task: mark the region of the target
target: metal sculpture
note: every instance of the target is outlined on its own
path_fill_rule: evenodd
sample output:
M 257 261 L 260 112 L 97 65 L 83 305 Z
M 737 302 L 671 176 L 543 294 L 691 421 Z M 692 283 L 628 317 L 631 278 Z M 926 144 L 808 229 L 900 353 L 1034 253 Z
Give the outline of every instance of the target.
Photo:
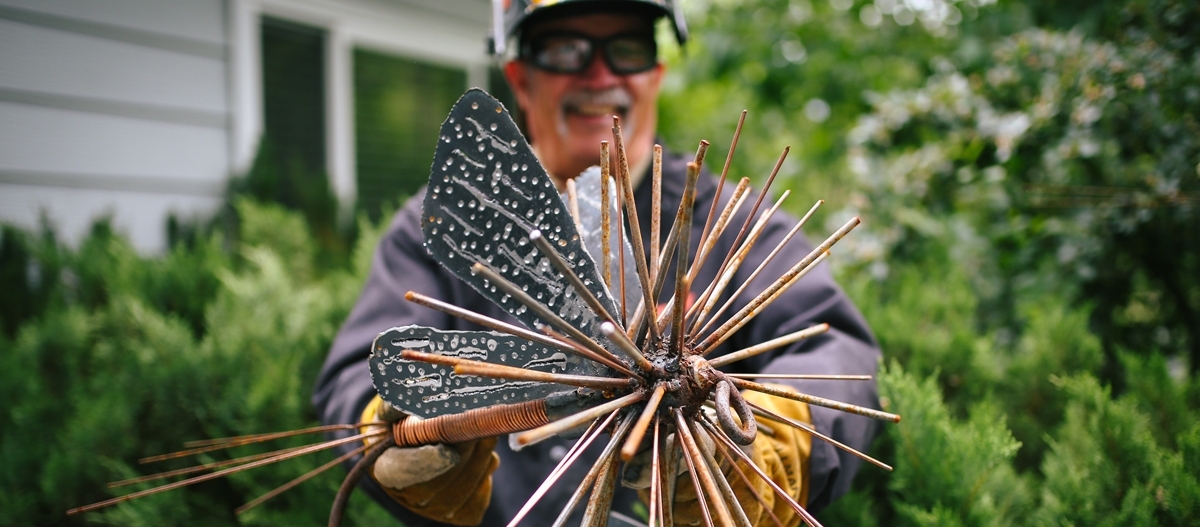
M 741 478 L 760 477 L 810 526 L 820 525 L 805 508 L 772 482 L 739 447 L 753 443 L 763 418 L 775 426 L 794 426 L 885 469 L 890 467 L 817 432 L 809 425 L 774 414 L 743 399 L 739 390 L 752 390 L 892 422 L 901 420 L 897 415 L 760 384 L 754 378 L 803 378 L 855 382 L 871 376 L 724 374 L 716 368 L 826 332 L 824 323 L 713 359 L 707 356 L 829 255 L 829 248 L 860 223 L 851 219 L 723 323 L 716 324 L 733 302 L 718 303 L 767 220 L 787 194 L 752 223 L 767 192 L 760 193 L 719 267 L 717 277 L 689 307 L 683 302 L 698 272 L 750 192 L 744 178 L 720 214 L 712 203 L 696 256 L 689 255 L 696 185 L 708 143 L 702 142 L 695 161 L 688 164 L 686 188 L 672 227 L 660 247 L 659 199 L 656 191 L 651 240 L 643 241 L 620 126 L 614 117 L 613 144 L 601 144 L 601 168 L 591 183 L 601 194 L 588 215 L 572 180 L 563 199 L 500 102 L 480 90 L 470 90 L 458 101 L 442 126 L 424 204 L 422 227 L 427 250 L 439 263 L 524 325 L 520 327 L 412 292 L 405 299 L 486 327 L 490 331 L 449 331 L 413 326 L 385 330 L 374 342 L 369 363 L 376 390 L 385 401 L 419 419 L 404 419 L 385 429 L 309 446 L 229 461 L 238 466 L 68 511 L 82 512 L 344 444 L 383 439 L 358 448 L 239 509 L 243 511 L 351 457 L 362 454 L 335 500 L 329 524 L 338 525 L 348 496 L 365 471 L 387 447 L 459 442 L 509 433 L 515 449 L 557 435 L 580 438 L 509 525 L 514 527 L 589 445 L 608 432 L 609 442 L 554 525 L 562 525 L 589 488 L 595 488 L 586 506 L 584 525 L 603 525 L 608 519 L 618 460 L 628 462 L 640 453 L 650 462 L 649 525 L 670 525 L 677 463 L 684 462 L 708 525 L 742 526 L 747 523 L 716 458 L 744 461 L 756 474 L 737 472 Z M 187 451 L 143 460 L 154 461 L 303 433 L 359 428 L 363 425 L 334 425 L 299 431 L 206 441 Z M 819 200 L 750 276 L 755 277 L 817 210 Z M 657 148 L 652 173 L 654 188 L 661 189 L 661 149 Z M 212 464 L 128 481 L 132 482 L 217 468 Z M 666 286 L 674 291 L 663 310 L 655 303 Z M 729 151 L 731 160 L 745 116 L 744 111 Z M 683 271 L 667 280 L 672 261 Z M 769 188 L 783 160 L 782 155 L 766 184 Z M 720 185 L 730 169 L 727 158 Z

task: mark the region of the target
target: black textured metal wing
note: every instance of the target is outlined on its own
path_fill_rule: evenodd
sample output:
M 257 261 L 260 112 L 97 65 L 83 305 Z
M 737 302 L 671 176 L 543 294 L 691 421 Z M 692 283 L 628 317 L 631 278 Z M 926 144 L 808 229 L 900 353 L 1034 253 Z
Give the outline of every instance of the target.
M 553 373 L 582 373 L 587 371 L 579 357 L 507 334 L 485 331 L 445 331 L 419 326 L 391 328 L 376 337 L 369 363 L 375 386 L 382 399 L 410 414 L 427 418 L 500 404 L 511 404 L 543 398 L 552 393 L 572 390 L 573 388 L 556 384 L 498 379 L 487 377 L 455 374 L 453 367 L 401 359 L 401 350 L 411 350 Z
M 505 277 L 582 332 L 613 349 L 599 333 L 600 316 L 592 312 L 562 276 L 528 239 L 531 232 L 539 229 L 610 313 L 617 313 L 611 294 L 605 287 L 595 263 L 584 248 L 565 204 L 504 106 L 482 90 L 471 89 L 455 105 L 442 126 L 424 204 L 422 227 L 427 250 L 438 262 L 531 329 L 546 323 L 518 302 L 469 270 L 476 261 Z

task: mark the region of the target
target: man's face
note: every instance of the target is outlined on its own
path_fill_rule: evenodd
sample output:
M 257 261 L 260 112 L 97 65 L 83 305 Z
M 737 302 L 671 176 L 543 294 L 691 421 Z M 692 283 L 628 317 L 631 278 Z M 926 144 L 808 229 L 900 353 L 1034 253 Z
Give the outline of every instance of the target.
M 600 142 L 605 139 L 612 143 L 612 116 L 619 116 L 630 166 L 634 167 L 649 155 L 656 127 L 657 109 L 656 101 L 664 69 L 660 63 L 645 72 L 623 75 L 614 74 L 597 49 L 591 61 L 582 72 L 574 74 L 554 73 L 538 69 L 523 61 L 515 60 L 506 64 L 505 73 L 525 117 L 528 133 L 541 162 L 560 185 L 567 178 L 572 178 L 599 161 Z M 552 32 L 573 32 L 600 39 L 614 35 L 638 31 L 653 33 L 652 21 L 635 15 L 593 14 L 548 21 L 527 29 L 527 40 Z

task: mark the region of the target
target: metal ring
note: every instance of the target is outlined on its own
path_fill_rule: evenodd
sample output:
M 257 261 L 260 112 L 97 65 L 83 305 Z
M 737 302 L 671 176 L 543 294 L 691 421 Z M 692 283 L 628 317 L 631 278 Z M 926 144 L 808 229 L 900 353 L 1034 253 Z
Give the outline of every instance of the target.
M 723 379 L 717 383 L 715 398 L 715 405 L 718 421 L 723 431 L 736 443 L 743 446 L 747 446 L 753 443 L 757 434 L 757 425 L 750 406 L 728 379 Z M 731 407 L 738 415 L 742 423 L 740 428 L 730 412 Z

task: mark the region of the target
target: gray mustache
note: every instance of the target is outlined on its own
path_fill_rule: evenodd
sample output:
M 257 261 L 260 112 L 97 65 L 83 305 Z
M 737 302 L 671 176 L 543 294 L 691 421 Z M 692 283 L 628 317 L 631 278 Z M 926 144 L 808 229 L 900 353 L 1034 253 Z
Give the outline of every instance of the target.
M 564 107 L 587 105 L 607 105 L 627 107 L 632 105 L 632 97 L 624 88 L 617 87 L 607 89 L 598 91 L 592 90 L 585 90 L 570 92 L 564 95 L 562 102 Z

